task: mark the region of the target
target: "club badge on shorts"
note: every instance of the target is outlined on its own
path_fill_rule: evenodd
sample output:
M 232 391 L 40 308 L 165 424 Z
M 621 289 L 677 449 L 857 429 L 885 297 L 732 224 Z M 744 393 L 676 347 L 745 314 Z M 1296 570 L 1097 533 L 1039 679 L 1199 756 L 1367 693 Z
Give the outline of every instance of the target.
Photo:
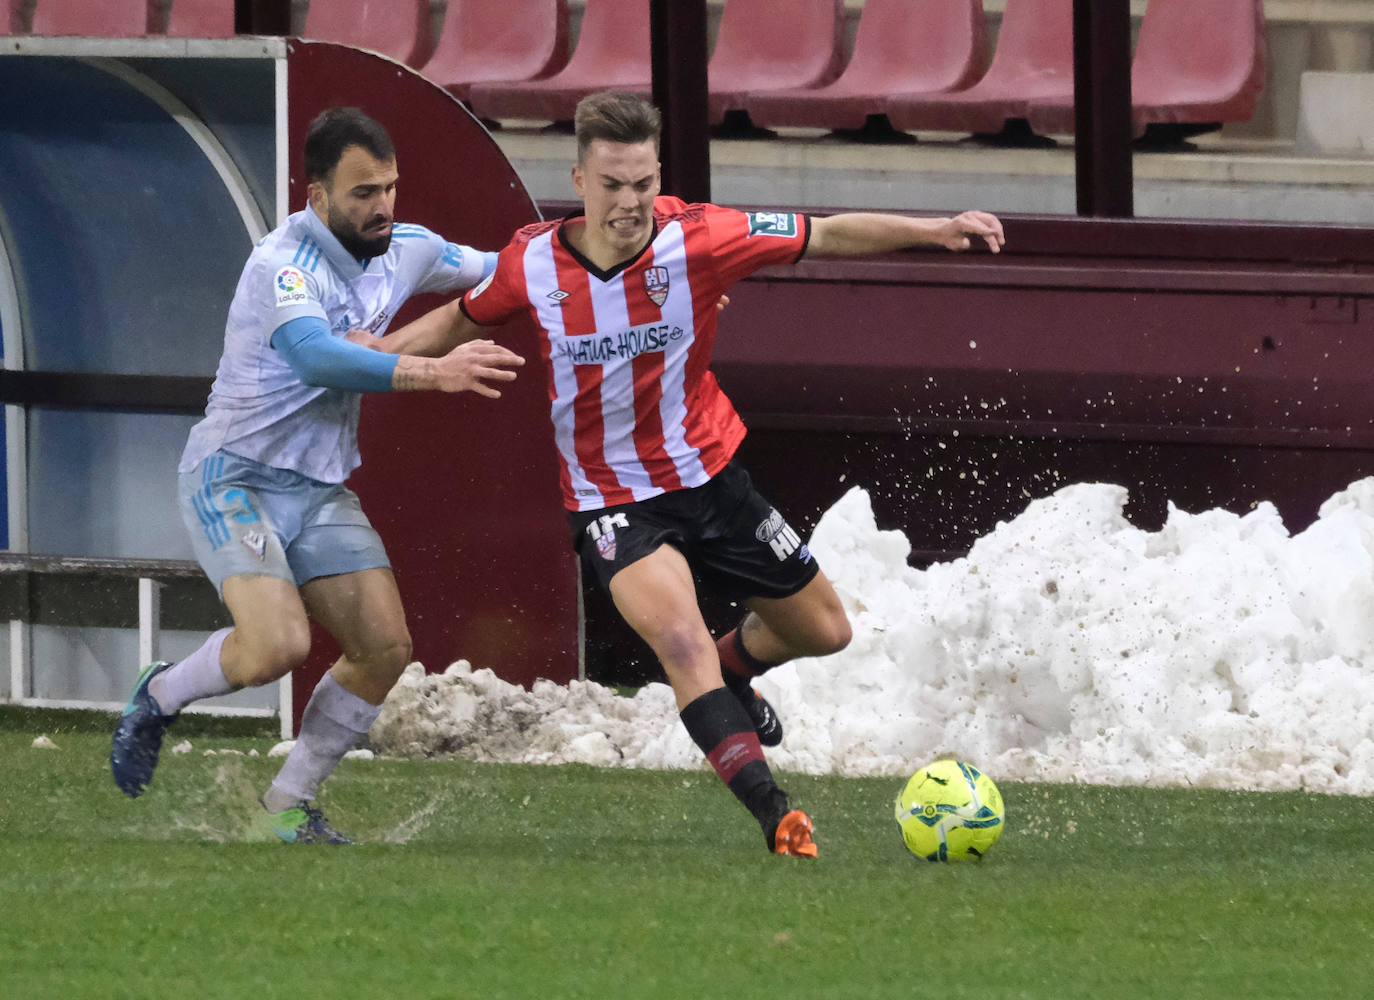
M 614 561 L 617 550 L 615 527 L 628 528 L 628 518 L 623 512 L 611 515 L 603 515 L 588 524 L 585 529 L 589 535 L 593 539 L 602 558 L 608 561 Z
M 656 306 L 662 306 L 668 297 L 669 289 L 669 273 L 667 267 L 657 266 L 651 266 L 645 270 L 644 275 L 645 290 L 648 297 Z

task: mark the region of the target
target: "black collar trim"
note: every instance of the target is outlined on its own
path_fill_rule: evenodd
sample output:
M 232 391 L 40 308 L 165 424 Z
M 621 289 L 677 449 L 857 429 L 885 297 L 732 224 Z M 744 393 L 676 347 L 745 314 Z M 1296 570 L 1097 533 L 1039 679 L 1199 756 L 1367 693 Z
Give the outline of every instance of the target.
M 582 210 L 573 210 L 560 221 L 557 231 L 559 240 L 565 249 L 583 269 L 602 282 L 608 282 L 635 263 L 651 246 L 659 233 L 656 217 L 651 218 L 651 233 L 649 241 L 633 256 L 607 270 L 600 269 L 574 246 L 566 234 L 566 228 L 569 221 L 585 217 Z

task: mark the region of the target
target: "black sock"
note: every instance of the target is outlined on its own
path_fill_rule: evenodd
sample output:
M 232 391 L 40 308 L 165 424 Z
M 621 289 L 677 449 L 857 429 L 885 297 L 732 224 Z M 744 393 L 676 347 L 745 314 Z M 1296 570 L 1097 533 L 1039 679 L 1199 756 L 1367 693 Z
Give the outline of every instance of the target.
M 786 797 L 777 786 L 766 761 L 751 720 L 736 696 L 724 688 L 717 688 L 698 697 L 681 710 L 680 717 L 690 736 L 706 755 L 727 787 L 755 817 L 770 838 L 782 814 L 778 812 L 779 800 L 785 805 Z

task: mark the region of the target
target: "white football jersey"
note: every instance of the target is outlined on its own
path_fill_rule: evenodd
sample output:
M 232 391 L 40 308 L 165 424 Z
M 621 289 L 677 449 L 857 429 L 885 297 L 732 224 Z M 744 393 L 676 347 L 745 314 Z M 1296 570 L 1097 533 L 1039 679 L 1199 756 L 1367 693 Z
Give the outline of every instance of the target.
M 308 208 L 293 215 L 256 245 L 245 266 L 229 309 L 223 352 L 204 418 L 192 428 L 178 469 L 184 473 L 221 447 L 272 467 L 290 469 L 321 482 L 342 483 L 361 462 L 356 441 L 361 393 L 304 385 L 269 342 L 280 325 L 302 317 L 322 317 L 336 337 L 358 327 L 381 337 L 404 302 L 415 293 L 459 291 L 476 285 L 495 268 L 496 255 L 451 243 L 422 226 L 395 223 L 388 252 L 363 263 L 353 259 L 314 212 Z

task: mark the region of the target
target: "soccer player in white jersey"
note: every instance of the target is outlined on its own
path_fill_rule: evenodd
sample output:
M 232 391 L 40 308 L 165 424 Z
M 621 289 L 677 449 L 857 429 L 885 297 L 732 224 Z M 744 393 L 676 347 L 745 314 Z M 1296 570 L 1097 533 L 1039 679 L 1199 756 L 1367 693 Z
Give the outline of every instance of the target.
M 749 213 L 659 196 L 659 113 L 639 96 L 607 92 L 584 98 L 575 115 L 578 155 L 571 179 L 585 210 L 567 220 L 525 227 L 501 253 L 495 273 L 463 297 L 405 327 L 377 349 L 440 353 L 515 315 L 530 315 L 543 330 L 542 354 L 574 545 L 626 620 L 656 653 L 674 690 L 682 723 L 726 784 L 759 822 L 769 849 L 780 854 L 816 857 L 811 821 L 774 782 L 761 747 L 779 744 L 783 733 L 775 712 L 752 688 L 750 679 L 789 659 L 835 653 L 850 641 L 850 623 L 832 586 L 783 516 L 753 489 L 748 474 L 732 459 L 746 429 L 707 368 L 717 324 L 716 302 L 733 282 L 764 266 L 796 262 L 801 256 L 869 254 L 922 245 L 964 251 L 975 239 L 997 253 L 1005 240 L 999 220 L 983 211 L 930 219 L 855 212 L 820 219 L 782 211 Z M 696 580 L 749 608 L 740 626 L 713 640 L 697 604 Z
M 235 624 L 214 634 L 186 660 L 145 667 L 114 734 L 110 761 L 115 781 L 131 798 L 142 794 L 152 777 L 166 728 L 190 702 L 276 681 L 304 662 L 310 646 L 309 617 L 338 639 L 343 654 L 319 683 L 304 710 L 298 740 L 262 800 L 264 811 L 253 822 L 291 843 L 347 843 L 314 805 L 318 786 L 368 730 L 390 688 L 410 660 L 411 642 L 396 584 L 382 543 L 345 480 L 360 463 L 356 435 L 362 393 L 396 390 L 472 391 L 493 399 L 523 359 L 490 341 L 472 340 L 439 357 L 379 354 L 357 341 L 382 337 L 401 305 L 414 293 L 467 290 L 492 272 L 496 256 L 449 242 L 420 226 L 393 222 L 398 173 L 394 145 L 382 126 L 355 108 L 333 108 L 311 123 L 304 146 L 308 205 L 261 241 L 249 256 L 230 306 L 223 353 L 203 420 L 193 427 L 179 465 L 180 506 L 198 559 L 221 593 Z

